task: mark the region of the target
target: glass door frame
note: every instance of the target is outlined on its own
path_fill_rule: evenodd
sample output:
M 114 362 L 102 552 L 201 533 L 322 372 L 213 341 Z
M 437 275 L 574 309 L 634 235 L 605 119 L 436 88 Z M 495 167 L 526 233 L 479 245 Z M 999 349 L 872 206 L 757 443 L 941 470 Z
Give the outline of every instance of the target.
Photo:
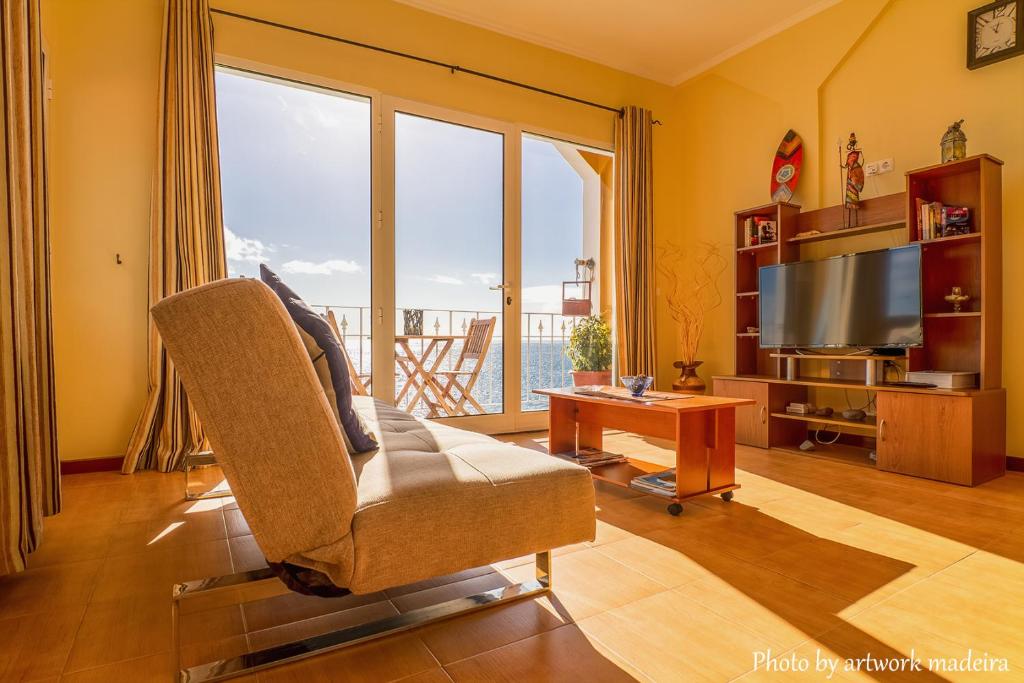
M 291 82 L 300 87 L 318 87 L 367 98 L 371 107 L 370 177 L 371 189 L 370 267 L 371 297 L 370 335 L 373 395 L 389 404 L 394 404 L 395 359 L 395 113 L 404 113 L 501 134 L 503 138 L 503 283 L 510 285 L 503 293 L 502 312 L 503 362 L 503 413 L 441 418 L 439 422 L 487 433 L 502 433 L 547 429 L 548 411 L 523 411 L 521 405 L 521 350 L 522 338 L 521 267 L 522 135 L 528 134 L 609 153 L 613 151 L 606 143 L 539 127 L 498 120 L 384 94 L 378 90 L 316 74 L 218 53 L 214 57 L 217 65 L 251 74 Z M 609 283 L 602 289 L 613 294 L 615 288 Z
M 509 285 L 501 294 L 502 375 L 502 413 L 440 418 L 438 421 L 480 432 L 497 433 L 516 431 L 519 413 L 520 375 L 519 345 L 518 341 L 520 300 L 519 293 L 518 250 L 520 162 L 519 146 L 514 143 L 518 128 L 511 124 L 428 104 L 385 95 L 382 99 L 381 145 L 382 149 L 382 217 L 380 249 L 374 252 L 372 259 L 375 276 L 372 283 L 373 296 L 380 296 L 374 303 L 373 374 L 374 395 L 393 403 L 395 394 L 395 312 L 396 308 L 395 249 L 396 114 L 412 115 L 502 135 L 503 166 L 502 209 L 502 273 L 500 284 Z

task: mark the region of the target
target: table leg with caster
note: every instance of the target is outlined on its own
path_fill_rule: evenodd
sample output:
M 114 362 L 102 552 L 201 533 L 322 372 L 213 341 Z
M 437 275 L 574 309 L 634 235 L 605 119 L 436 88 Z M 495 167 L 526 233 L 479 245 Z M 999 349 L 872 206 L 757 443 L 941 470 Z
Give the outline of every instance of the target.
M 724 502 L 728 502 L 732 501 L 734 495 L 733 491 L 726 491 L 721 494 L 721 498 Z
M 668 505 L 667 510 L 671 515 L 676 516 L 680 515 L 683 510 L 683 506 L 679 503 L 672 503 Z

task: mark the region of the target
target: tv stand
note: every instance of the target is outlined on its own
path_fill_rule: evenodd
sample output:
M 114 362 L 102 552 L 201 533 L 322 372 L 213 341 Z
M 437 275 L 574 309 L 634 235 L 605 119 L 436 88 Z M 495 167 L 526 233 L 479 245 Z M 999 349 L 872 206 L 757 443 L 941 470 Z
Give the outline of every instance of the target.
M 755 404 L 736 410 L 737 443 L 804 454 L 905 474 L 972 486 L 1000 476 L 1005 472 L 1006 393 L 1001 384 L 1001 168 L 1002 162 L 986 154 L 908 172 L 906 192 L 864 200 L 859 213 L 862 227 L 843 227 L 841 205 L 803 213 L 796 204 L 776 203 L 736 212 L 735 375 L 713 377 L 715 395 L 752 399 Z M 868 350 L 852 354 L 822 354 L 760 347 L 758 272 L 759 267 L 894 246 L 893 242 L 922 244 L 922 298 L 925 344 L 921 348 Z M 969 207 L 972 233 L 920 240 L 916 212 L 922 201 Z M 977 388 L 956 390 L 884 383 L 885 375 L 933 369 L 977 373 Z M 748 217 L 775 220 L 777 241 L 746 247 L 743 227 Z M 838 441 L 805 453 L 798 448 L 816 428 L 841 431 Z M 793 402 L 832 406 L 836 413 L 829 417 L 787 414 L 784 407 Z M 876 413 L 860 421 L 839 418 L 842 409 L 874 404 Z M 955 313 L 944 298 L 955 285 L 972 297 Z
M 839 363 L 850 361 L 864 362 L 863 375 L 865 386 L 875 386 L 884 382 L 884 371 L 886 361 L 891 361 L 897 357 L 872 355 L 869 349 L 866 353 L 830 355 L 823 354 L 773 353 L 769 357 L 784 359 L 784 375 L 787 380 L 794 380 L 800 376 L 799 367 L 799 361 L 805 360 L 814 361 L 830 360 Z

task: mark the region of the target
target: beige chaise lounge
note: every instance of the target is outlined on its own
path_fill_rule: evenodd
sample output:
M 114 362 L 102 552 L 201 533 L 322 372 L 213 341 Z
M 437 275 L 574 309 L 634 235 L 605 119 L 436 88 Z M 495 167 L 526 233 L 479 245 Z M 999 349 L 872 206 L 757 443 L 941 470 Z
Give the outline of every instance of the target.
M 377 452 L 349 457 L 337 421 L 291 319 L 271 289 L 253 279 L 224 280 L 173 296 L 156 305 L 152 311 L 171 357 L 205 427 L 235 498 L 267 560 L 276 567 L 308 567 L 351 593 L 367 593 L 528 554 L 537 554 L 537 581 L 515 585 L 356 627 L 183 671 L 181 679 L 192 681 L 226 678 L 416 626 L 466 610 L 548 590 L 551 548 L 593 539 L 595 526 L 593 486 L 588 471 L 544 454 L 500 442 L 489 437 L 421 420 L 366 397 L 357 398 L 357 408 L 382 444 Z M 198 594 L 276 575 L 269 569 L 175 585 L 173 603 Z

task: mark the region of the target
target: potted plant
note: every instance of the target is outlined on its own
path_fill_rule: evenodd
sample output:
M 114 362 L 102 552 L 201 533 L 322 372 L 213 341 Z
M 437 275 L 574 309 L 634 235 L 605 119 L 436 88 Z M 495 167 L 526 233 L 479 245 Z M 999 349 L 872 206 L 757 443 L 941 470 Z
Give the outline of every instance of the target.
M 612 357 L 611 332 L 609 325 L 599 316 L 589 316 L 577 322 L 572 330 L 566 352 L 573 368 L 573 381 L 575 386 L 596 385 L 610 385 Z
M 669 311 L 676 325 L 681 359 L 673 364 L 680 372 L 680 377 L 673 382 L 673 391 L 685 393 L 704 393 L 707 384 L 695 372 L 703 361 L 696 359 L 703 334 L 708 313 L 719 307 L 723 302 L 719 282 L 728 264 L 717 245 L 710 243 L 701 243 L 694 249 L 688 251 L 670 242 L 659 250 L 656 266 L 662 280 L 662 288 Z

